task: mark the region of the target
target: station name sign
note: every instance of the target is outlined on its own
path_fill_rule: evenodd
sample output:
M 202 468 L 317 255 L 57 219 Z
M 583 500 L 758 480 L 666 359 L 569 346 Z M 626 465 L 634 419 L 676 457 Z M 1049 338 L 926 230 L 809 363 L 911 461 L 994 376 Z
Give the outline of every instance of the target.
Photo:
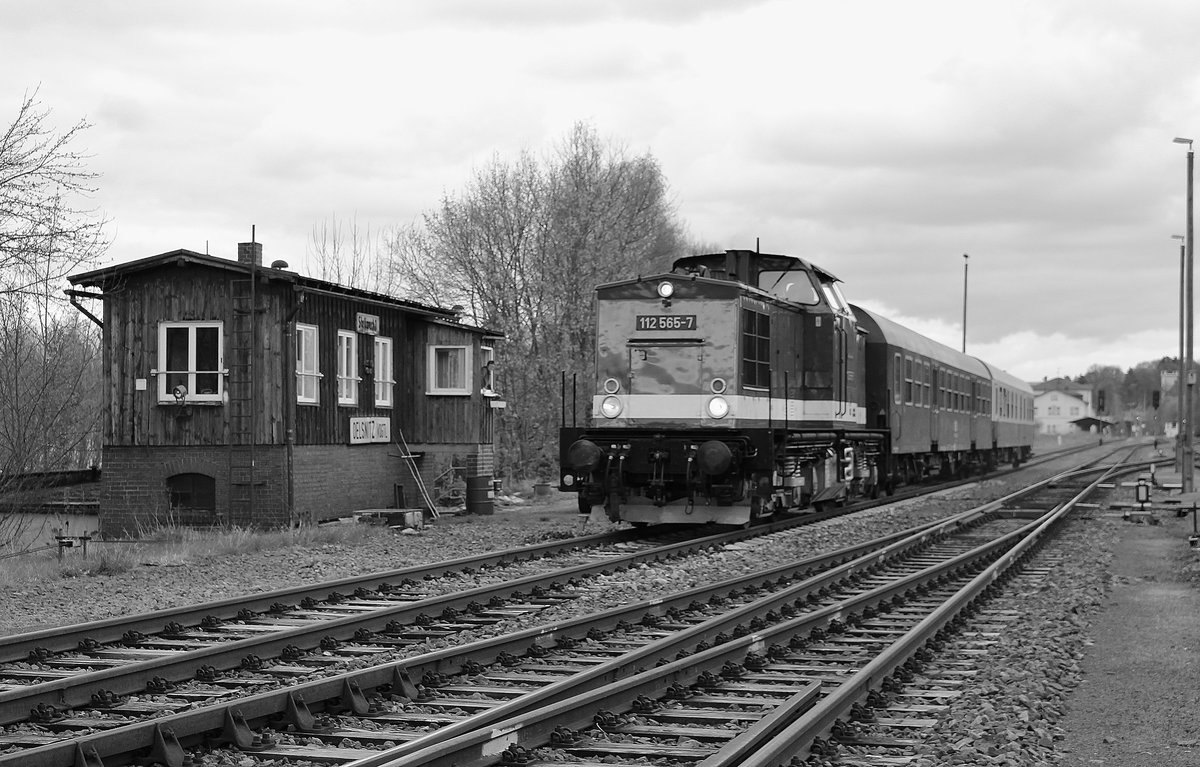
M 356 328 L 358 333 L 373 335 L 378 335 L 380 330 L 380 320 L 379 316 L 360 312 L 356 314 Z
M 387 417 L 362 417 L 360 418 L 350 418 L 350 427 L 349 444 L 391 443 L 390 429 L 391 419 Z

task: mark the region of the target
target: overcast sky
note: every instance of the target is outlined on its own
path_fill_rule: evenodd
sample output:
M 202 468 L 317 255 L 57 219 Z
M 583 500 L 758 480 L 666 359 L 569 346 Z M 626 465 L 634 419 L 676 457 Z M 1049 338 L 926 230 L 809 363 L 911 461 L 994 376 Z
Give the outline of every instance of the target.
M 548 150 L 582 120 L 607 141 L 658 158 L 690 235 L 708 244 L 803 256 L 839 276 L 847 297 L 958 349 L 962 341 L 964 252 L 969 258 L 966 350 L 1029 380 L 1084 373 L 1094 363 L 1124 367 L 1178 353 L 1179 243 L 1169 236 L 1186 232 L 1186 150 L 1173 137 L 1200 138 L 1200 4 L 1192 0 L 941 1 L 437 0 L 334 2 L 83 2 L 3 0 L 0 17 L 0 126 L 9 124 L 25 94 L 35 89 L 62 128 L 84 117 L 93 124 L 81 141 L 101 177 L 94 204 L 112 220 L 110 262 L 126 261 L 180 248 L 232 257 L 255 225 L 267 261 L 281 258 L 303 272 L 314 224 L 333 216 L 377 227 L 410 223 L 489 160 Z

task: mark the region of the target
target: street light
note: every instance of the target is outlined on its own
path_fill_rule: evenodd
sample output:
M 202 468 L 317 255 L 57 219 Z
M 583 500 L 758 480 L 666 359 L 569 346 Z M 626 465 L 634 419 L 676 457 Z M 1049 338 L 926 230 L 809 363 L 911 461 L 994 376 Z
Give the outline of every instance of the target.
M 1185 239 L 1184 235 L 1171 235 L 1171 239 L 1180 240 L 1180 255 L 1179 264 L 1180 268 L 1179 285 L 1179 345 L 1177 386 L 1178 408 L 1179 416 L 1178 429 L 1175 441 L 1175 469 L 1183 476 L 1183 440 L 1184 426 L 1183 422 L 1185 403 L 1184 391 L 1186 376 L 1183 366 L 1184 360 L 1185 326 L 1189 316 L 1188 307 L 1185 301 Z
M 966 348 L 967 318 L 967 283 L 969 254 L 963 254 L 964 262 L 964 277 L 963 300 L 962 342 L 962 353 L 965 354 Z
M 1184 406 L 1186 422 L 1182 451 L 1182 493 L 1189 493 L 1193 491 L 1194 462 L 1193 443 L 1193 421 L 1192 416 L 1194 400 L 1193 387 L 1193 343 L 1194 321 L 1192 308 L 1194 303 L 1193 288 L 1193 265 L 1194 261 L 1193 230 L 1193 184 L 1194 152 L 1192 139 L 1176 137 L 1172 142 L 1188 145 L 1187 160 L 1186 224 L 1185 283 L 1185 299 L 1188 309 L 1184 371 L 1186 375 L 1185 402 Z

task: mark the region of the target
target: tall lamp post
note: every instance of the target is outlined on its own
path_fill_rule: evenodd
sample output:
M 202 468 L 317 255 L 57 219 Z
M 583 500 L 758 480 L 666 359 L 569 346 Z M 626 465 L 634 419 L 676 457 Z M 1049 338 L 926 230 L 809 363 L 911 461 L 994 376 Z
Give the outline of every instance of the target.
M 1183 451 L 1183 421 L 1185 409 L 1185 397 L 1184 392 L 1186 377 L 1184 370 L 1184 357 L 1185 329 L 1189 316 L 1185 293 L 1186 261 L 1186 253 L 1185 236 L 1175 234 L 1170 237 L 1180 241 L 1179 262 L 1179 345 L 1177 387 L 1179 421 L 1175 442 L 1174 465 L 1176 470 L 1182 477 L 1184 464 Z
M 1193 338 L 1194 326 L 1192 309 L 1193 305 L 1193 184 L 1194 152 L 1192 139 L 1176 137 L 1173 142 L 1188 145 L 1187 160 L 1186 224 L 1185 241 L 1185 301 L 1189 309 L 1187 318 L 1184 370 L 1186 377 L 1184 413 L 1180 423 L 1185 427 L 1182 454 L 1182 493 L 1190 493 L 1194 490 L 1193 413 L 1194 398 L 1193 387 Z
M 962 328 L 962 353 L 965 354 L 966 348 L 967 320 L 967 288 L 968 268 L 969 254 L 963 254 L 964 262 L 963 313 Z

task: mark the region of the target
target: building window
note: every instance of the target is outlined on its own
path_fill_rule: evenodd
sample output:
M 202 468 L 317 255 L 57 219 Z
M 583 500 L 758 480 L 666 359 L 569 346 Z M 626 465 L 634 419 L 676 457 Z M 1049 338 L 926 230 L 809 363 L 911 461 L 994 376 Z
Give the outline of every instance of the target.
M 305 404 L 319 404 L 319 382 L 322 376 L 319 370 L 318 340 L 319 336 L 317 325 L 296 324 L 297 352 L 296 364 L 297 388 L 297 402 Z
M 394 374 L 393 369 L 393 344 L 391 338 L 376 336 L 374 342 L 374 383 L 375 405 L 379 407 L 393 407 Z
M 767 390 L 770 386 L 770 342 L 769 315 L 744 308 L 742 314 L 743 349 L 742 374 L 742 386 Z
M 216 505 L 216 491 L 215 479 L 211 476 L 198 473 L 183 473 L 170 476 L 166 481 L 170 507 L 174 510 L 200 510 L 215 511 Z
M 466 395 L 470 393 L 469 382 L 470 359 L 468 346 L 430 346 L 428 350 L 428 395 Z
M 357 331 L 339 330 L 337 338 L 338 400 L 338 405 L 358 405 L 358 384 L 361 379 L 357 375 Z
M 487 398 L 495 398 L 499 396 L 496 390 L 495 364 L 495 353 L 493 347 L 481 346 L 480 351 L 481 374 L 480 387 L 480 392 Z
M 223 356 L 223 327 L 221 322 L 167 322 L 159 324 L 159 348 L 157 376 L 159 402 L 172 403 L 182 400 L 188 402 L 222 402 L 224 385 Z

